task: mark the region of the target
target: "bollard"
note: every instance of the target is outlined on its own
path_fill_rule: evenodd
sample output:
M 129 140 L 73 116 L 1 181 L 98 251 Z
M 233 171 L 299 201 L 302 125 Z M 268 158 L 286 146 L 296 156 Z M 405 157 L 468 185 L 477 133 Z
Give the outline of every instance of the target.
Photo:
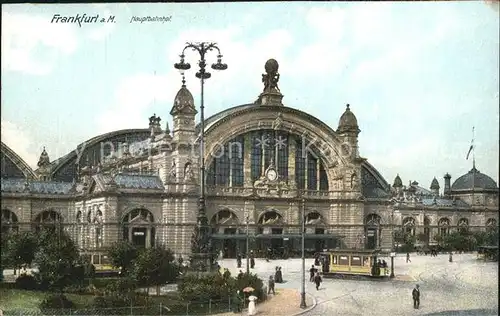
M 160 311 L 159 316 L 162 316 L 162 304 L 160 301 L 159 309 L 160 307 Z
M 211 299 L 209 299 L 209 314 L 211 314 Z
M 189 301 L 186 305 L 186 315 L 189 315 Z

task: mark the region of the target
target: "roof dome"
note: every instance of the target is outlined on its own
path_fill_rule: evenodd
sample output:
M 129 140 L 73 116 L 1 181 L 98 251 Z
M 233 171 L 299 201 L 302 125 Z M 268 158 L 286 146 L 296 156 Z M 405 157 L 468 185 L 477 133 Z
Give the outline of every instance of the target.
M 431 190 L 435 189 L 439 189 L 440 187 L 438 182 L 436 178 L 434 177 L 431 183 L 430 188 Z
M 452 191 L 471 190 L 474 186 L 474 189 L 497 190 L 498 188 L 497 184 L 493 179 L 477 170 L 474 166 L 468 173 L 463 175 L 455 180 L 452 186 Z
M 348 104 L 347 103 L 345 112 L 344 112 L 339 121 L 338 132 L 352 131 L 359 132 L 359 130 L 357 120 L 355 116 L 351 110 L 350 109 L 350 105 Z
M 399 173 L 395 178 L 394 180 L 393 187 L 398 188 L 398 187 L 402 187 L 403 186 L 402 181 L 399 175 Z
M 171 115 L 184 114 L 196 115 L 197 111 L 194 104 L 194 99 L 191 93 L 187 88 L 183 79 L 183 84 L 181 88 L 178 92 L 174 100 L 174 104 L 170 112 Z

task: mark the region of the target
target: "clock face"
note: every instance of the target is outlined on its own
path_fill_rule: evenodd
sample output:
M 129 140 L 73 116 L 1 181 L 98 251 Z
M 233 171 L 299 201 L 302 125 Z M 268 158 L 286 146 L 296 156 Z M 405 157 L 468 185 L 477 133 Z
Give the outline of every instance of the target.
M 273 181 L 275 181 L 277 178 L 277 174 L 276 170 L 272 169 L 270 169 L 269 171 L 268 169 L 267 176 L 268 180 Z

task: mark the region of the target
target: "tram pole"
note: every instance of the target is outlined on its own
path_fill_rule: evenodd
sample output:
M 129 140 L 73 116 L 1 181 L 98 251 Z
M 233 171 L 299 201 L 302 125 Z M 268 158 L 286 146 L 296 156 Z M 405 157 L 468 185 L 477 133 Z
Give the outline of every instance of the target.
M 249 246 L 249 215 L 247 215 L 246 218 L 246 272 L 248 276 L 250 274 L 249 259 L 249 253 L 250 255 Z
M 302 271 L 301 293 L 301 297 L 300 308 L 304 309 L 308 306 L 306 305 L 305 290 L 305 200 L 306 199 L 302 198 L 301 209 L 302 207 L 301 214 L 301 247 Z

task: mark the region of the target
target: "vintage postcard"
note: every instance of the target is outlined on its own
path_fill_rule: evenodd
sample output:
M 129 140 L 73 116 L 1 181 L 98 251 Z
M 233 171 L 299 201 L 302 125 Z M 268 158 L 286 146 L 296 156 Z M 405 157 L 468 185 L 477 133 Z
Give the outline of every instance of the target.
M 287 2 L 18 4 L 2 5 L 1 98 L 1 216 L 0 315 L 400 315 L 498 315 L 499 145 L 499 1 L 404 2 Z

